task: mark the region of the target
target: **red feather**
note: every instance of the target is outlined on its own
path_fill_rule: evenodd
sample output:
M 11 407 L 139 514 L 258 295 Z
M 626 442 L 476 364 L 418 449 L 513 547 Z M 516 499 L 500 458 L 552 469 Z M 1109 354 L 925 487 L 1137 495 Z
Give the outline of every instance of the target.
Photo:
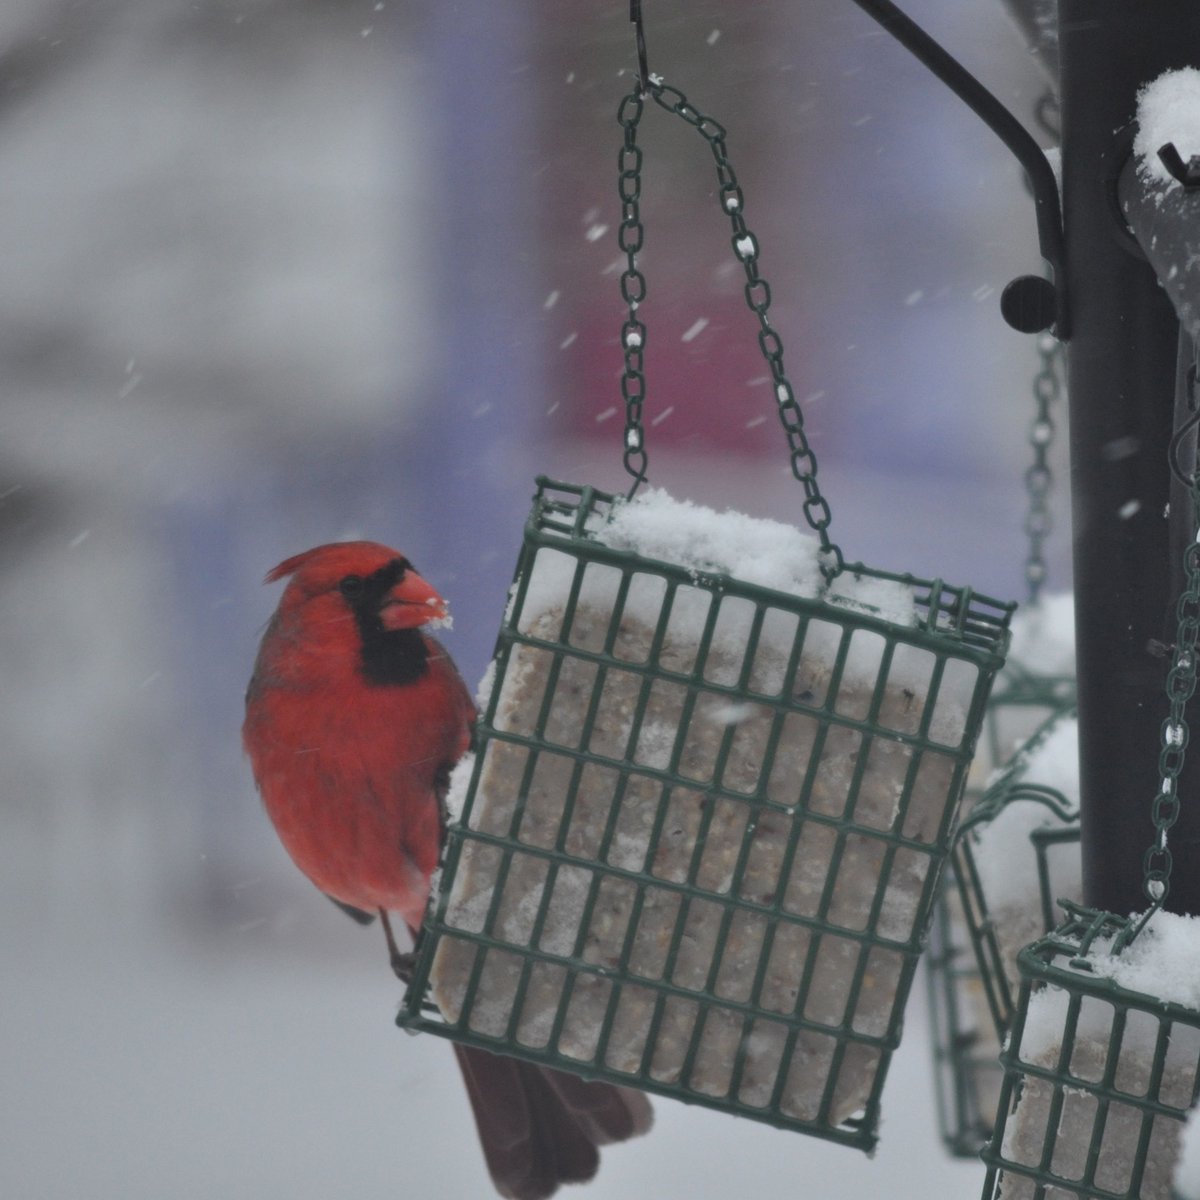
M 268 583 L 291 577 L 262 641 L 249 689 L 243 739 L 269 817 L 294 862 L 322 892 L 341 903 L 366 912 L 398 912 L 411 929 L 420 925 L 442 842 L 442 793 L 449 770 L 468 748 L 475 707 L 448 653 L 419 627 L 446 612 L 444 602 L 399 553 L 373 542 L 350 542 L 320 546 L 286 560 L 267 574 Z M 597 1146 L 645 1132 L 652 1117 L 643 1095 L 459 1047 L 459 1054 L 490 1172 L 500 1194 L 526 1200 L 550 1196 L 561 1182 L 589 1178 L 597 1166 Z

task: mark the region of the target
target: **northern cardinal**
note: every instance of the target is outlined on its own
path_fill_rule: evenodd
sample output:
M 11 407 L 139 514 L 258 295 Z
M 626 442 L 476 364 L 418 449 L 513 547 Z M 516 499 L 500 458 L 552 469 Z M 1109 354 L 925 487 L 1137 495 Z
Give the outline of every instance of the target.
M 364 924 L 380 915 L 393 967 L 403 979 L 412 963 L 396 946 L 387 914 L 397 913 L 415 938 L 444 834 L 443 800 L 450 769 L 468 747 L 475 707 L 447 651 L 422 628 L 447 617 L 447 604 L 402 555 L 380 544 L 360 541 L 323 545 L 288 559 L 268 573 L 267 583 L 291 577 L 264 635 L 248 690 L 243 739 L 268 814 L 292 860 L 324 894 Z M 540 1200 L 553 1194 L 561 1183 L 588 1180 L 598 1170 L 598 1146 L 641 1134 L 651 1125 L 651 1108 L 643 1094 L 455 1044 L 489 1171 L 499 1194 L 518 1200 Z

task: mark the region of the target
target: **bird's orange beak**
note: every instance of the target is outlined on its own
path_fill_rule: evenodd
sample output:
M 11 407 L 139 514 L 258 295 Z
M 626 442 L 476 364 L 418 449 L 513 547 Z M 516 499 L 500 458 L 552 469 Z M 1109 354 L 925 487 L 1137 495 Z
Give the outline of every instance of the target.
M 433 620 L 446 620 L 449 615 L 448 605 L 441 595 L 412 569 L 406 571 L 402 580 L 385 597 L 379 613 L 385 630 L 395 630 L 418 627 Z

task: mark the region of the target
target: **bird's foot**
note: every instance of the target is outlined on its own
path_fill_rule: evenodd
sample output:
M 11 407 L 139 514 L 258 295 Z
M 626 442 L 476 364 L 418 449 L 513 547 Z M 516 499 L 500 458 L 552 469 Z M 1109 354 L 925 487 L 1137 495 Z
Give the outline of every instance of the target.
M 398 978 L 406 985 L 411 983 L 416 963 L 416 955 L 412 953 L 403 953 L 395 952 L 390 957 L 391 967 Z

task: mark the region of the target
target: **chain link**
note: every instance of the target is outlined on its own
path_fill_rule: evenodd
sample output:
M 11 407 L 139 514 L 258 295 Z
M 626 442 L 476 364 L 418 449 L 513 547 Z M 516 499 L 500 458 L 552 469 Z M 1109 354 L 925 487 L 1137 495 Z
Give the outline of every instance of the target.
M 758 270 L 759 244 L 744 218 L 744 196 L 726 149 L 726 130 L 720 123 L 697 110 L 681 92 L 651 74 L 646 94 L 658 105 L 695 128 L 705 139 L 714 157 L 719 188 L 717 201 L 731 223 L 733 251 L 746 273 L 745 301 L 759 322 L 758 345 L 770 372 L 779 419 L 788 441 L 793 474 L 804 490 L 803 514 L 821 542 L 821 571 L 828 582 L 844 569 L 842 550 L 828 537 L 832 514 L 817 482 L 817 462 L 804 430 L 803 416 L 784 367 L 782 341 L 768 319 L 772 290 Z M 644 357 L 646 329 L 637 312 L 646 294 L 646 282 L 636 263 L 645 238 L 640 213 L 642 154 L 636 139 L 645 104 L 639 85 L 622 100 L 618 115 L 625 136 L 619 159 L 622 214 L 618 240 L 627 262 L 621 277 L 621 294 L 627 305 L 627 317 L 621 333 L 624 359 L 621 388 L 626 407 L 624 466 L 634 480 L 631 495 L 646 478 L 647 460 L 643 419 L 645 392 Z
M 1024 525 L 1028 547 L 1025 569 L 1028 599 L 1031 605 L 1038 601 L 1047 575 L 1043 546 L 1054 525 L 1047 500 L 1053 481 L 1049 458 L 1056 430 L 1051 410 L 1062 394 L 1061 369 L 1063 353 L 1061 343 L 1049 333 L 1042 333 L 1037 340 L 1037 349 L 1041 363 L 1033 385 L 1036 413 L 1029 431 L 1029 442 L 1033 452 L 1033 460 L 1024 477 L 1028 501 L 1028 507 Z
M 1185 583 L 1176 608 L 1177 632 L 1165 688 L 1169 711 L 1160 728 L 1161 748 L 1159 759 L 1160 788 L 1153 801 L 1151 814 L 1156 836 L 1143 857 L 1144 892 L 1154 911 L 1161 907 L 1169 893 L 1172 857 L 1168 844 L 1168 834 L 1180 814 L 1179 780 L 1191 735 L 1185 709 L 1195 693 L 1197 682 L 1197 645 L 1200 640 L 1200 530 L 1200 526 L 1184 554 Z M 1190 480 L 1193 521 L 1200 517 L 1200 476 L 1194 474 Z M 1188 379 L 1188 402 L 1194 415 L 1197 408 L 1194 369 Z
M 640 216 L 642 152 L 636 141 L 638 125 L 643 114 L 644 98 L 636 89 L 623 99 L 617 118 L 624 129 L 624 142 L 619 157 L 619 191 L 622 207 L 622 217 L 618 237 L 620 247 L 626 257 L 626 266 L 620 278 L 620 290 L 627 307 L 627 318 L 620 332 L 625 363 L 621 379 L 621 392 L 626 408 L 626 420 L 624 438 L 624 466 L 634 480 L 630 495 L 646 479 L 647 461 L 642 413 L 645 395 L 644 353 L 647 330 L 638 315 L 638 309 L 646 294 L 646 282 L 637 265 L 637 256 L 643 246 L 644 230 Z

